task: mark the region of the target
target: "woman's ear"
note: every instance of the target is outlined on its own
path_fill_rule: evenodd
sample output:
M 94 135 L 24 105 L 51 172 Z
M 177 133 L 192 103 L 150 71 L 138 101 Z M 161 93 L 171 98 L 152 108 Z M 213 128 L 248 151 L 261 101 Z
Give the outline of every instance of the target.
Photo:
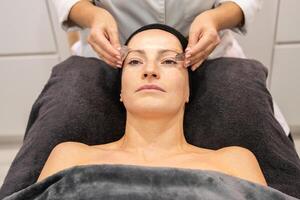
M 189 101 L 189 96 L 187 97 L 185 102 L 188 103 Z
M 185 102 L 188 103 L 189 102 L 190 94 L 190 89 L 188 85 L 187 90 L 187 92 Z

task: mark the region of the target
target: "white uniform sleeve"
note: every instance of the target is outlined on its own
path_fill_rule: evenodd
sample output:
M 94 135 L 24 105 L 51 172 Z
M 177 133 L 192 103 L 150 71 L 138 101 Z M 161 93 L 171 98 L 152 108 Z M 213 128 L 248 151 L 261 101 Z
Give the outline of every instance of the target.
M 75 24 L 70 21 L 68 21 L 68 17 L 71 9 L 76 3 L 80 1 L 81 0 L 52 0 L 53 3 L 55 7 L 59 21 L 60 24 L 63 30 L 68 31 L 76 31 L 81 30 L 83 29 L 79 26 Z
M 237 4 L 242 10 L 244 15 L 244 25 L 240 27 L 233 28 L 232 30 L 235 32 L 239 33 L 246 34 L 249 26 L 254 19 L 254 18 L 258 11 L 260 11 L 262 4 L 262 0 L 216 0 L 215 7 L 216 7 L 225 2 L 233 2 Z

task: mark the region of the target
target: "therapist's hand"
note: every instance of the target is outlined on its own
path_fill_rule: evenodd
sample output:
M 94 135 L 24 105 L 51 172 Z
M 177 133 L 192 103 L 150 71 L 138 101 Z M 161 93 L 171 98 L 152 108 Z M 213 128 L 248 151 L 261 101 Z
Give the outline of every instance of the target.
M 94 17 L 91 23 L 90 28 L 90 34 L 87 39 L 88 42 L 92 47 L 95 51 L 105 62 L 113 67 L 121 67 L 121 63 L 122 65 L 119 49 L 121 47 L 119 39 L 119 36 L 117 24 L 114 18 L 107 10 L 101 9 Z
M 190 27 L 189 34 L 189 40 L 188 45 L 186 49 L 186 67 L 190 67 L 193 71 L 197 69 L 210 54 L 220 42 L 220 38 L 218 34 L 218 29 L 217 25 L 214 20 L 214 18 L 210 16 L 209 12 L 204 12 L 196 17 L 192 23 Z M 189 64 L 187 61 L 190 61 Z

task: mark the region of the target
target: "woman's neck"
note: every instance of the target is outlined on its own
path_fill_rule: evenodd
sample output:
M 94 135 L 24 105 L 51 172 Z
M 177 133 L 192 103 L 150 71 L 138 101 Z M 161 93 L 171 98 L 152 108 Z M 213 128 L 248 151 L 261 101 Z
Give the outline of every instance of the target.
M 189 145 L 186 141 L 184 136 L 183 125 L 183 111 L 182 113 L 170 116 L 150 117 L 144 117 L 133 115 L 127 112 L 126 126 L 125 133 L 123 137 L 118 141 L 120 149 L 129 152 L 134 153 L 135 156 L 139 157 L 145 161 L 149 161 L 158 159 L 163 156 L 165 157 L 172 154 L 181 153 L 186 151 L 183 149 Z

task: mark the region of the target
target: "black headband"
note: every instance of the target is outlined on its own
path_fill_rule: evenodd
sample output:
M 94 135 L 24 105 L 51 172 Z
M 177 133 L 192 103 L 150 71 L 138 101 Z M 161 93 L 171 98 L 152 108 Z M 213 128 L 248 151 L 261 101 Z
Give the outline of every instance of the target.
M 133 32 L 128 38 L 125 43 L 125 45 L 127 45 L 133 36 L 140 32 L 150 29 L 160 29 L 170 33 L 177 37 L 180 42 L 184 51 L 188 44 L 188 41 L 180 32 L 173 28 L 169 26 L 164 24 L 155 23 L 153 24 L 149 24 L 142 27 Z

